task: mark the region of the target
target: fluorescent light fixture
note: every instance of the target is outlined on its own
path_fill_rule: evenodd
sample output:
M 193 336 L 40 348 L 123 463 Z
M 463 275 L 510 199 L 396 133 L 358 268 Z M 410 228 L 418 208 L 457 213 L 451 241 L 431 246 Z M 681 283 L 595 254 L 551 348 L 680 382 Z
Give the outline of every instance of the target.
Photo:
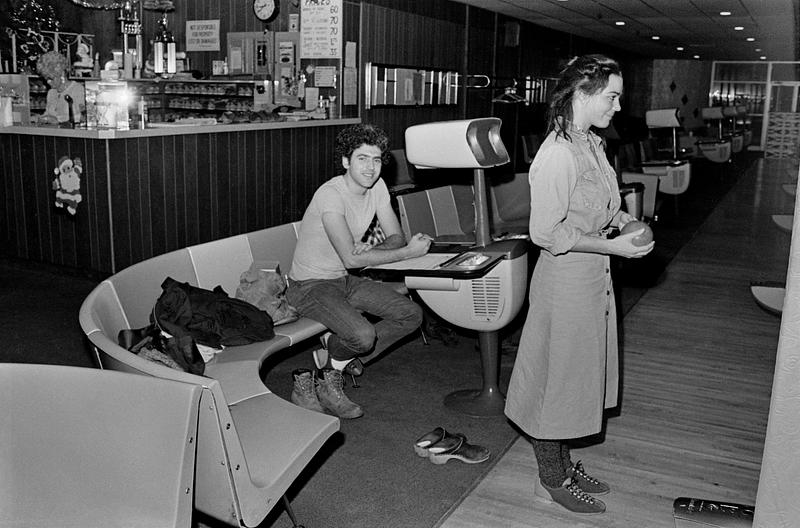
M 754 42 L 755 40 L 755 38 L 753 37 L 748 37 L 746 40 L 749 42 Z
M 650 38 L 653 40 L 660 40 L 660 36 L 656 35 L 654 35 Z
M 684 51 L 684 47 L 682 46 L 678 46 L 677 45 L 676 50 L 680 51 Z
M 765 56 L 760 56 L 760 58 L 759 56 L 760 60 L 765 60 L 768 58 Z
M 722 16 L 730 16 L 732 13 L 729 11 L 721 11 L 719 14 Z
M 745 29 L 744 28 L 743 26 L 735 26 L 733 29 L 737 31 L 741 31 Z
M 623 21 L 617 21 L 616 20 L 615 25 L 620 26 L 624 26 L 625 24 L 625 22 Z
M 698 55 L 693 55 L 693 58 L 696 59 L 700 59 L 700 56 Z

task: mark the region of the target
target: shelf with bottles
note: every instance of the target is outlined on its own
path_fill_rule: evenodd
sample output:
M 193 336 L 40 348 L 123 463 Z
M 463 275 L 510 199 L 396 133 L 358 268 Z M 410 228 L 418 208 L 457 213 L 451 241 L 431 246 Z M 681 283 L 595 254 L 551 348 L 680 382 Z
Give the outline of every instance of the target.
M 241 111 L 252 111 L 254 102 L 245 100 L 232 100 L 228 98 L 202 100 L 195 97 L 171 97 L 167 104 L 167 108 L 171 110 L 199 110 L 213 112 L 217 112 L 232 111 L 236 112 Z
M 251 81 L 218 81 L 214 80 L 208 81 L 199 80 L 195 81 L 170 81 L 164 82 L 164 87 L 163 94 L 168 95 L 195 96 L 202 97 L 212 96 L 237 97 L 242 97 L 252 98 L 254 93 L 254 83 Z

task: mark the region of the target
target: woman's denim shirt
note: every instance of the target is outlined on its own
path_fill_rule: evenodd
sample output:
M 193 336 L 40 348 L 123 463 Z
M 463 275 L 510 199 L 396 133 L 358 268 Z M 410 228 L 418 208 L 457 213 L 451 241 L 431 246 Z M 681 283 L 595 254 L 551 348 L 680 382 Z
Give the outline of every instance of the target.
M 529 178 L 531 193 L 531 211 L 529 230 L 532 241 L 555 256 L 566 253 L 576 244 L 581 235 L 605 236 L 607 228 L 620 207 L 621 200 L 615 172 L 606 158 L 600 137 L 592 131 L 586 133 L 572 126 L 568 131 L 571 141 L 551 132 L 541 146 L 530 167 Z

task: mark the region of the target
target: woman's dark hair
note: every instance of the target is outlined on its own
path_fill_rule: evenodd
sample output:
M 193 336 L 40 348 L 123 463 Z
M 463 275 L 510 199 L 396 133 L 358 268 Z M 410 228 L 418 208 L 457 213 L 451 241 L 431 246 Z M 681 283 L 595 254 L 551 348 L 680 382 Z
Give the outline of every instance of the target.
M 621 76 L 620 68 L 617 62 L 605 56 L 597 54 L 592 54 L 573 58 L 561 72 L 555 88 L 552 94 L 547 117 L 547 133 L 555 130 L 557 134 L 569 140 L 570 138 L 567 132 L 568 124 L 573 120 L 572 109 L 572 100 L 575 93 L 579 90 L 588 95 L 592 95 L 604 89 L 608 84 L 611 74 Z
M 341 166 L 342 157 L 349 160 L 355 150 L 363 145 L 377 146 L 381 151 L 383 164 L 388 163 L 389 153 L 389 140 L 387 135 L 382 129 L 370 124 L 356 124 L 344 129 L 337 135 L 335 151 L 337 162 L 342 170 L 345 168 Z

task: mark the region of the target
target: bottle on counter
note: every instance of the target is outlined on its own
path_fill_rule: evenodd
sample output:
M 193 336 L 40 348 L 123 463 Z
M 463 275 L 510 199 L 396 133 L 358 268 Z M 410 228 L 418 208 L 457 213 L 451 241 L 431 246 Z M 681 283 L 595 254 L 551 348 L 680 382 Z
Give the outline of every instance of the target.
M 327 114 L 329 119 L 339 119 L 339 109 L 336 103 L 336 96 L 330 95 L 328 101 L 328 106 L 327 110 L 328 110 Z
M 148 110 L 146 101 L 143 96 L 138 103 L 139 125 L 139 129 L 145 129 L 147 125 L 148 121 Z

